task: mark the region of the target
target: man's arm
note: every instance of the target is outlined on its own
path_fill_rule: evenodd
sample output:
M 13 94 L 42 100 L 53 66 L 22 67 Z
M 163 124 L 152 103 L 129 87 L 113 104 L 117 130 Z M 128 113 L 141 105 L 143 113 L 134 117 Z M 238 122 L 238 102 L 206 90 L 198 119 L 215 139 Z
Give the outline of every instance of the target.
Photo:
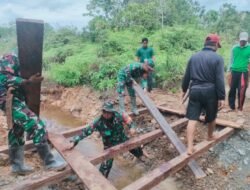
M 92 123 L 88 124 L 85 128 L 83 128 L 80 134 L 73 137 L 74 138 L 70 141 L 74 143 L 73 147 L 77 145 L 79 142 L 80 141 L 87 137 L 88 136 L 90 136 L 96 129 L 97 123 L 99 119 L 98 117 L 97 119 L 95 119 Z
M 152 49 L 152 53 L 151 57 L 152 55 L 152 59 L 155 63 L 155 53 L 153 47 Z
M 136 127 L 133 121 L 130 116 L 126 113 L 125 112 L 123 114 L 122 113 L 123 123 L 127 125 L 129 128 L 130 129 L 129 132 L 131 136 L 134 136 L 136 133 L 135 127 Z
M 37 74 L 33 75 L 28 79 L 24 79 L 18 76 L 8 75 L 7 83 L 8 87 L 12 87 L 16 88 L 20 86 L 25 85 L 32 83 L 37 83 L 42 81 L 43 80 L 43 76 L 42 78 L 38 72 Z
M 140 51 L 139 48 L 136 52 L 135 57 L 136 55 L 135 60 L 136 62 L 140 62 L 140 60 L 141 54 L 140 56 Z
M 220 58 L 220 59 L 217 65 L 216 70 L 216 81 L 215 83 L 216 91 L 218 99 L 219 100 L 225 100 L 225 90 L 224 73 L 224 63 L 223 58 Z
M 135 128 L 135 125 L 133 121 L 130 116 L 126 113 L 124 111 L 123 115 L 122 113 L 123 123 L 127 125 L 129 128 L 129 129 L 134 128 Z
M 233 64 L 234 60 L 234 58 L 233 51 L 235 46 L 234 46 L 231 51 L 230 60 L 230 61 L 227 68 L 227 72 L 231 72 L 231 68 Z
M 184 77 L 183 76 L 182 85 L 182 90 L 184 93 L 188 90 L 190 81 L 191 80 L 190 71 L 190 65 L 191 59 L 190 59 L 187 65 L 187 66 Z

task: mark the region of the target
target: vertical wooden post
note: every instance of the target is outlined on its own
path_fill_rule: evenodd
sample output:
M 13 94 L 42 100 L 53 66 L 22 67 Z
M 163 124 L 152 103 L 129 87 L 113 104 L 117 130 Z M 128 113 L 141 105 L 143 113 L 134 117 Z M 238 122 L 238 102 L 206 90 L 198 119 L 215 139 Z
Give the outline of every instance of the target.
M 44 26 L 44 22 L 40 20 L 22 19 L 17 19 L 16 22 L 17 37 L 18 49 L 18 55 L 20 63 L 21 77 L 28 79 L 31 76 L 37 73 L 42 74 L 42 58 L 43 44 Z M 40 98 L 41 84 L 32 84 L 24 88 L 26 96 L 26 102 L 29 108 L 35 113 L 39 116 L 40 104 Z

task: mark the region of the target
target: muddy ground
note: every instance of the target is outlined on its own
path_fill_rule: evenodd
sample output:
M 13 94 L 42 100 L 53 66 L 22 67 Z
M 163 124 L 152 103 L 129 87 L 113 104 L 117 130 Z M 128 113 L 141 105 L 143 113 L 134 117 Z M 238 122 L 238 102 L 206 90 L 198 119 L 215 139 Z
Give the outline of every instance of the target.
M 196 180 L 188 167 L 186 167 L 171 177 L 174 184 L 166 189 L 176 189 L 180 190 L 184 189 L 203 190 L 250 190 L 250 119 L 249 115 L 250 111 L 250 93 L 248 89 L 247 98 L 243 115 L 240 115 L 236 112 L 225 113 L 221 111 L 218 117 L 244 124 L 244 130 L 238 131 L 229 139 L 211 149 L 200 157 L 197 161 L 202 168 L 207 173 L 207 177 Z M 73 115 L 82 121 L 82 124 L 89 122 L 101 112 L 100 108 L 104 99 L 112 99 L 116 102 L 116 97 L 114 92 L 107 92 L 100 94 L 87 87 L 65 88 L 46 83 L 46 87 L 43 87 L 42 102 L 42 106 L 51 105 L 56 106 L 65 111 Z M 167 138 L 162 137 L 146 145 L 144 148 L 150 156 L 145 163 L 138 163 L 143 167 L 146 172 L 150 171 L 178 155 L 177 151 L 169 142 Z M 185 109 L 185 106 L 181 105 L 181 93 L 172 94 L 171 92 L 155 89 L 150 95 L 156 104 L 178 109 Z M 1 172 L 0 179 L 0 189 L 6 189 L 7 186 L 20 180 L 21 181 L 27 177 L 20 177 L 10 176 L 10 173 L 6 157 L 2 156 L 3 160 L 0 167 Z M 144 114 L 134 118 L 138 127 L 138 133 L 144 133 L 153 130 L 159 127 L 150 114 Z M 78 181 L 71 181 L 67 180 L 42 189 L 83 189 L 82 184 Z M 35 167 L 37 171 L 35 175 L 40 175 L 44 172 L 41 163 L 36 154 L 28 153 L 26 156 L 26 161 Z M 195 142 L 196 143 L 203 141 L 206 137 L 206 126 L 200 123 L 197 128 Z M 5 116 L 1 112 L 0 119 L 1 127 L 0 144 L 6 144 L 6 125 Z M 176 131 L 181 140 L 185 143 L 186 137 L 185 129 Z M 122 158 L 134 162 L 133 157 L 129 154 L 124 154 Z M 177 116 L 165 116 L 170 123 L 178 119 Z M 141 102 L 138 100 L 138 105 L 142 106 Z M 96 141 L 100 141 L 100 139 L 93 137 Z

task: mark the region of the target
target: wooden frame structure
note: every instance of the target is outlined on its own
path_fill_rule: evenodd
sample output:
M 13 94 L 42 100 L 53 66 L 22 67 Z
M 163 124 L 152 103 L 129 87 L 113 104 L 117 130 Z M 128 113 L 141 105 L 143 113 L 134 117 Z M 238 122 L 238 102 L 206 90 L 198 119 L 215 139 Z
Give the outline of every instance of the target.
M 42 186 L 50 184 L 63 179 L 74 173 L 80 178 L 87 189 L 95 190 L 106 189 L 115 190 L 116 188 L 106 179 L 101 175 L 93 165 L 96 165 L 107 159 L 111 158 L 139 146 L 150 142 L 165 135 L 169 138 L 171 142 L 176 148 L 179 151 L 180 155 L 165 163 L 129 185 L 122 189 L 127 190 L 143 190 L 152 188 L 170 175 L 178 171 L 188 164 L 197 178 L 204 177 L 205 174 L 199 167 L 193 159 L 195 159 L 214 145 L 230 136 L 234 132 L 235 128 L 242 128 L 239 124 L 221 119 L 217 119 L 216 124 L 218 125 L 226 127 L 220 131 L 217 138 L 212 141 L 204 141 L 196 145 L 195 150 L 196 150 L 193 154 L 189 156 L 185 153 L 186 149 L 175 133 L 171 128 L 183 127 L 187 125 L 188 121 L 186 118 L 182 118 L 169 125 L 161 114 L 161 112 L 169 114 L 173 114 L 182 117 L 186 114 L 180 111 L 160 106 L 156 107 L 153 103 L 143 92 L 139 86 L 135 85 L 135 90 L 146 106 L 148 108 L 143 108 L 138 111 L 143 114 L 149 110 L 159 124 L 160 124 L 161 128 L 139 136 L 140 137 L 132 138 L 124 143 L 115 146 L 105 150 L 95 157 L 90 158 L 86 158 L 76 150 L 65 152 L 64 149 L 67 144 L 66 138 L 73 136 L 81 131 L 82 127 L 77 128 L 64 132 L 60 135 L 51 133 L 49 135 L 51 142 L 58 151 L 64 158 L 68 162 L 69 166 L 63 171 L 57 172 L 51 171 L 37 178 L 33 178 L 25 180 L 16 186 L 12 186 L 12 189 L 23 190 L 23 189 L 32 190 Z M 0 148 L 0 152 L 5 153 L 9 150 L 4 146 Z M 26 150 L 33 147 L 30 141 L 26 145 Z M 205 118 L 200 118 L 202 122 Z

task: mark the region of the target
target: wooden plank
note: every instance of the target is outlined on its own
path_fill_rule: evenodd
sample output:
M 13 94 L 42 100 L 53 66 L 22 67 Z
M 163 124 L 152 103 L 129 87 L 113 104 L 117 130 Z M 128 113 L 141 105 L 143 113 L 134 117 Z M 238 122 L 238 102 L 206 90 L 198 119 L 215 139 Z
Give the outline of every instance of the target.
M 45 185 L 45 184 L 48 185 L 52 184 L 58 181 L 58 179 L 62 180 L 72 175 L 73 171 L 70 167 L 67 167 L 63 172 L 51 171 L 45 173 L 47 174 L 42 175 L 38 175 L 34 177 L 33 176 L 29 178 L 22 181 L 15 185 L 10 187 L 9 189 L 20 190 L 32 190 L 36 189 Z M 8 189 L 8 187 L 5 188 Z
M 160 112 L 149 97 L 147 96 L 139 85 L 135 83 L 134 86 L 133 86 L 138 95 L 144 103 L 145 105 L 149 110 L 152 115 L 158 123 L 165 134 L 170 140 L 172 144 L 176 147 L 177 151 L 182 154 L 182 153 L 186 152 L 186 148 L 185 146 L 178 137 L 174 131 L 173 131 L 168 123 Z M 197 178 L 201 178 L 206 176 L 206 175 L 194 160 L 191 160 L 189 164 L 188 162 L 188 165 L 191 169 L 196 177 Z
M 79 134 L 84 127 L 87 127 L 85 126 L 81 126 L 76 128 L 75 128 L 65 131 L 61 133 L 64 137 L 68 138 L 73 136 Z M 34 148 L 33 142 L 31 141 L 26 141 L 25 146 L 25 150 L 28 150 Z M 0 153 L 3 153 L 7 154 L 8 152 L 8 146 L 6 145 L 2 145 L 4 146 L 0 146 Z M 148 112 L 147 108 L 142 108 L 138 110 L 140 114 L 142 114 Z M 134 114 L 130 113 L 128 114 L 131 116 Z
M 42 74 L 42 61 L 43 41 L 44 25 L 43 21 L 39 20 L 23 19 L 17 19 L 16 22 L 17 37 L 18 51 L 18 55 L 20 63 L 20 69 L 22 77 L 27 79 L 31 76 L 37 73 Z M 26 101 L 29 108 L 39 116 L 40 104 L 40 99 L 41 83 L 37 84 L 32 84 L 25 86 Z
M 89 190 L 104 190 L 102 189 L 116 190 L 116 188 L 98 171 L 95 167 L 95 166 L 90 163 L 80 152 L 75 149 L 74 149 L 70 151 L 65 151 L 66 148 L 70 146 L 70 144 L 67 140 L 66 138 L 61 135 L 52 133 L 49 133 L 49 137 L 50 141 L 58 151 L 63 157 L 78 176 L 86 186 Z
M 139 136 L 138 137 L 132 138 L 127 141 L 126 142 L 110 148 L 104 151 L 96 157 L 90 158 L 91 163 L 96 165 L 107 159 L 112 158 L 120 153 L 123 153 L 140 146 L 141 145 L 146 144 L 164 135 L 163 131 L 160 129 L 158 129 Z M 185 118 L 178 120 L 177 121 L 172 123 L 171 126 L 173 128 L 182 127 L 187 125 L 188 120 Z
M 234 128 L 238 129 L 242 129 L 243 127 L 244 126 L 235 122 L 219 118 L 216 119 L 216 124 L 221 126 Z M 179 110 L 177 110 L 165 107 L 159 106 L 157 106 L 160 111 L 164 113 L 168 113 L 173 114 L 180 116 L 185 116 L 185 113 L 183 111 Z M 203 122 L 205 121 L 205 117 L 203 116 L 201 116 L 199 120 Z
M 129 150 L 137 147 L 141 145 L 152 141 L 160 137 L 165 134 L 161 131 L 163 130 L 158 129 L 143 135 L 141 135 L 138 137 L 133 138 L 122 144 L 115 146 L 103 151 L 103 152 L 94 157 L 89 159 L 89 160 L 92 164 L 96 165 L 107 159 L 111 158 L 121 153 L 123 153 Z M 23 181 L 21 187 L 24 187 L 32 189 L 40 187 L 44 185 L 52 184 L 50 180 L 57 181 L 62 179 L 62 177 L 60 176 L 68 175 L 69 170 L 63 170 L 65 171 L 55 172 L 48 172 L 45 176 L 41 176 L 40 179 L 32 180 L 27 180 Z M 171 123 L 171 127 L 175 128 L 182 127 L 186 126 L 188 121 L 188 120 L 184 118 L 179 120 L 175 122 Z
M 191 155 L 190 156 L 185 153 L 184 153 L 173 159 L 165 163 L 156 169 L 151 172 L 150 172 L 143 177 L 139 179 L 133 183 L 124 188 L 123 190 L 148 190 L 150 189 L 162 181 L 171 174 L 175 173 L 181 169 L 191 160 L 196 158 L 213 146 L 217 143 L 225 139 L 231 135 L 234 131 L 234 129 L 230 128 L 226 128 L 219 132 L 218 136 L 215 140 L 211 141 L 204 141 L 195 146 L 195 152 Z

